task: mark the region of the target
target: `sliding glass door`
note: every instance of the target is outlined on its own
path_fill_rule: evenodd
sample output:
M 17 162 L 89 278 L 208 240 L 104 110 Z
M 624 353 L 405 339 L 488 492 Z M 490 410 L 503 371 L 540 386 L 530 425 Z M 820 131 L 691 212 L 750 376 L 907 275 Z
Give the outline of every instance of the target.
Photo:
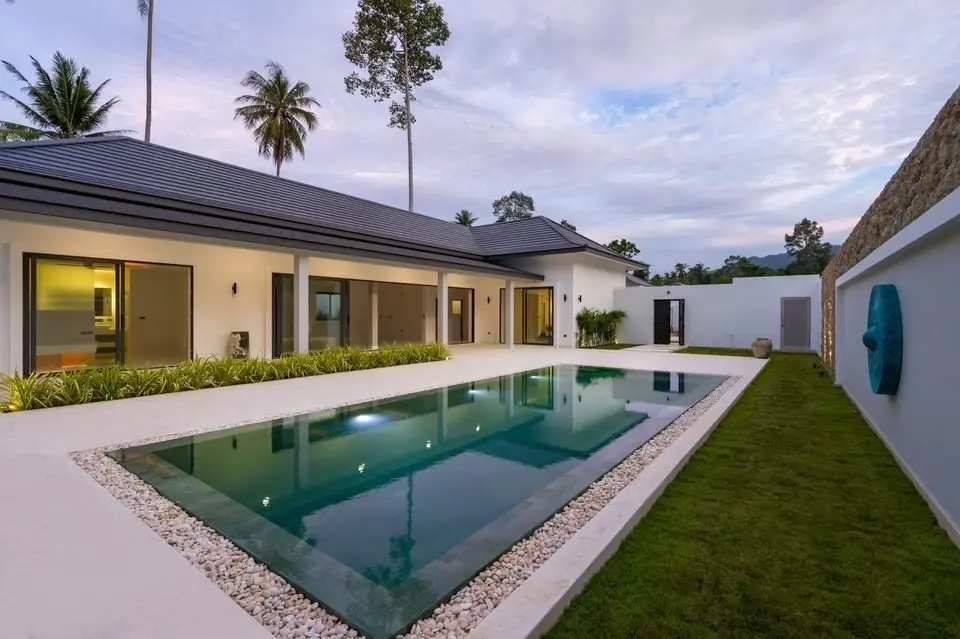
M 25 255 L 25 318 L 24 345 L 24 370 L 46 372 L 123 364 L 141 367 L 167 365 L 190 359 L 192 355 L 191 316 L 191 267 L 54 256 Z
M 537 345 L 554 345 L 554 291 L 552 287 L 532 287 L 530 288 L 514 288 L 514 312 L 513 323 L 515 343 Z M 506 329 L 506 289 L 501 288 L 500 293 L 500 343 L 505 343 Z
M 348 282 L 317 277 L 309 277 L 308 285 L 309 351 L 320 350 L 324 348 L 342 346 L 347 343 L 349 297 L 348 299 Z M 273 274 L 273 356 L 277 357 L 294 352 L 294 282 L 292 274 Z

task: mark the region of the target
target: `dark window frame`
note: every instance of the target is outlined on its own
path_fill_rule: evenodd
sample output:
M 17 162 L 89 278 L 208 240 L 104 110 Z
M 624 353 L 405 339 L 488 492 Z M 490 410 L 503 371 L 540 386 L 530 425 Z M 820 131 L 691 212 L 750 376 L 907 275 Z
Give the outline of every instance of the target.
M 551 302 L 552 314 L 550 325 L 551 329 L 551 340 L 549 344 L 526 341 L 525 331 L 521 331 L 521 339 L 519 343 L 523 345 L 546 346 L 556 346 L 557 333 L 556 326 L 557 313 L 556 302 L 556 288 L 552 286 L 530 286 L 528 287 L 514 287 L 515 295 L 517 291 L 524 291 L 520 298 L 524 299 L 526 290 L 548 290 Z M 509 320 L 506 316 L 506 288 L 502 286 L 499 290 L 500 303 L 499 318 L 499 344 L 506 344 L 506 324 Z M 526 303 L 520 303 L 521 326 L 526 327 Z M 516 313 L 516 302 L 513 309 Z M 516 339 L 516 333 L 513 338 Z
M 35 372 L 36 354 L 36 315 L 37 311 L 36 268 L 38 260 L 53 260 L 80 264 L 91 263 L 115 266 L 115 284 L 117 292 L 117 323 L 115 347 L 116 364 L 124 366 L 126 332 L 124 328 L 126 324 L 126 297 L 125 293 L 126 275 L 125 266 L 129 264 L 141 264 L 184 268 L 188 269 L 189 305 L 188 320 L 189 336 L 188 356 L 191 361 L 195 358 L 194 293 L 194 265 L 143 260 L 114 259 L 40 252 L 23 252 L 22 287 L 23 315 L 22 342 L 23 368 L 25 376 Z

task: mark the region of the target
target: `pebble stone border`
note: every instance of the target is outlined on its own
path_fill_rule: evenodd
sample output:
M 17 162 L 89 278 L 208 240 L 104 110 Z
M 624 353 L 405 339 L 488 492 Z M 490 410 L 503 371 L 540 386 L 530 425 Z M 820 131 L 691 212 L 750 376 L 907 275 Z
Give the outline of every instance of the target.
M 170 545 L 195 566 L 277 638 L 318 639 L 356 638 L 362 636 L 314 602 L 300 594 L 287 582 L 213 530 L 158 493 L 148 484 L 102 453 L 111 447 L 75 453 L 70 457 L 86 472 Z M 608 503 L 740 380 L 731 376 L 699 402 L 680 415 L 667 427 L 598 480 L 528 537 L 520 541 L 434 611 L 433 616 L 417 621 L 403 639 L 463 639 L 484 618 Z M 144 444 L 159 440 L 154 438 L 137 443 Z

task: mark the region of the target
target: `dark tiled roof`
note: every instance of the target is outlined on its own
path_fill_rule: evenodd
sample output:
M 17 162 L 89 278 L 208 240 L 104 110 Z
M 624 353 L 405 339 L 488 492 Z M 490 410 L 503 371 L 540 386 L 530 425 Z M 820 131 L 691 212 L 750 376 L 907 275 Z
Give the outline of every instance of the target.
M 581 250 L 585 249 L 609 258 L 634 264 L 643 264 L 628 259 L 605 246 L 563 226 L 545 216 L 536 216 L 527 219 L 491 224 L 473 228 L 474 237 L 481 251 L 489 257 L 507 257 L 517 255 Z
M 648 287 L 652 286 L 650 283 L 630 273 L 626 273 L 626 286 L 635 286 Z
M 481 260 L 495 269 L 503 268 L 488 261 L 519 255 L 583 250 L 631 264 L 637 264 L 601 245 L 543 216 L 511 222 L 469 227 L 203 157 L 135 139 L 117 136 L 110 137 L 0 144 L 0 169 L 128 194 L 229 212 L 269 222 L 296 224 L 318 235 L 349 234 L 356 239 L 390 243 L 394 246 L 445 254 L 462 261 Z
M 0 167 L 95 185 L 232 210 L 309 223 L 328 229 L 375 235 L 413 244 L 476 255 L 480 252 L 468 227 L 321 188 L 126 137 L 103 137 L 78 140 L 0 145 Z

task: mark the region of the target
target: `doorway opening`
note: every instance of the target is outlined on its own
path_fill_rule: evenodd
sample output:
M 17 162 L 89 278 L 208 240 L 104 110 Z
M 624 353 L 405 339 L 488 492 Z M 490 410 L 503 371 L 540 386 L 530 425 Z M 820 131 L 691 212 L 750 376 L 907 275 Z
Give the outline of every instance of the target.
M 685 346 L 685 301 L 681 299 L 659 299 L 654 301 L 654 325 L 653 330 L 654 344 Z
M 786 297 L 781 299 L 781 350 L 798 351 L 811 351 L 811 301 L 809 297 Z
M 553 287 L 517 287 L 514 291 L 514 344 L 553 346 L 554 342 L 554 330 L 553 326 L 555 310 L 554 291 Z M 505 343 L 506 335 L 506 288 L 500 288 L 500 330 L 499 343 Z

